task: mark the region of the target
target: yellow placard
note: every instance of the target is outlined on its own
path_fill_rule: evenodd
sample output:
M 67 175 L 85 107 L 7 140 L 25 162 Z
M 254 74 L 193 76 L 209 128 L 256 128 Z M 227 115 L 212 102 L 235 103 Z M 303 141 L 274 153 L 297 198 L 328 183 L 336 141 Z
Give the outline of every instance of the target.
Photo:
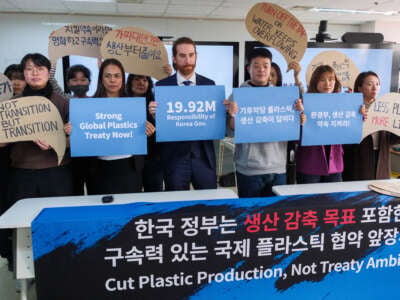
M 392 133 L 400 137 L 400 93 L 387 93 L 375 100 L 371 105 L 368 110 L 368 114 L 366 119 L 363 124 L 363 132 L 362 137 L 364 138 L 369 135 L 375 132 L 380 131 L 387 131 Z
M 13 95 L 13 92 L 12 83 L 4 74 L 0 73 L 0 101 L 3 101 L 11 99 Z
M 135 27 L 126 27 L 110 31 L 103 39 L 101 47 L 101 53 L 103 58 L 114 58 L 119 60 L 123 65 L 126 72 L 142 75 L 151 76 L 159 80 L 169 76 L 163 69 L 163 66 L 168 65 L 168 59 L 167 52 L 163 43 L 158 37 L 147 31 L 141 28 Z
M 47 142 L 56 151 L 58 158 L 58 165 L 62 161 L 66 148 L 66 137 L 63 128 L 63 121 L 57 108 L 51 101 L 44 97 L 38 96 L 29 96 L 0 102 L 0 143 L 7 143 L 40 139 Z
M 249 33 L 257 40 L 266 45 L 274 48 L 282 54 L 288 64 L 293 61 L 299 62 L 305 53 L 307 46 L 307 34 L 301 22 L 289 12 L 280 6 L 270 3 L 263 2 L 255 5 L 251 8 L 246 17 L 246 27 Z
M 307 84 L 308 85 L 310 81 L 313 72 L 318 66 L 323 65 L 329 65 L 334 69 L 337 76 L 343 87 L 349 88 L 352 90 L 354 86 L 354 82 L 359 73 L 360 73 L 355 63 L 345 54 L 339 51 L 333 50 L 328 51 L 324 51 L 315 56 L 310 63 L 307 68 L 306 76 Z
M 48 49 L 49 57 L 53 65 L 54 65 L 58 58 L 69 55 L 78 55 L 99 58 L 101 57 L 100 48 L 103 38 L 112 28 L 106 25 L 92 24 L 72 24 L 70 25 L 66 25 L 51 33 L 49 37 L 49 44 Z

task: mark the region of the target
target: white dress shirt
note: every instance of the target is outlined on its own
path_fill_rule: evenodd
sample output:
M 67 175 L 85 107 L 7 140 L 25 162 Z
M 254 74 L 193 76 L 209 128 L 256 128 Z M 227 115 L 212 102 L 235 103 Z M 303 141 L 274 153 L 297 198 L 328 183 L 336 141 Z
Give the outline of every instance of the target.
M 191 86 L 196 85 L 196 76 L 195 72 L 193 73 L 191 77 L 187 79 L 181 75 L 179 71 L 177 71 L 177 80 L 178 86 L 184 86 L 183 82 L 185 81 L 189 81 L 193 82 L 189 85 Z

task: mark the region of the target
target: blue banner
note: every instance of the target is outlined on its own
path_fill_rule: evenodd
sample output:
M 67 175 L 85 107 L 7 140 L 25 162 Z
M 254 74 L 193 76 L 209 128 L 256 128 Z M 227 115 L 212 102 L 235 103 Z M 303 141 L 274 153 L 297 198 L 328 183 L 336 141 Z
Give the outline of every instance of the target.
M 235 117 L 235 143 L 247 143 L 270 142 L 298 140 L 300 133 L 300 124 L 299 113 L 294 108 L 295 101 L 299 96 L 299 91 L 298 87 L 261 87 L 255 88 L 251 87 L 233 88 L 233 100 L 238 103 L 239 110 Z
M 147 138 L 145 133 L 146 111 L 146 107 L 145 98 L 74 98 L 70 100 L 70 121 L 72 125 L 72 131 L 70 139 L 71 147 L 71 156 L 101 156 L 114 155 L 147 154 Z
M 307 93 L 303 95 L 304 111 L 307 117 L 307 122 L 303 125 L 301 145 L 305 146 L 320 145 L 343 144 L 357 144 L 361 142 L 362 132 L 362 117 L 360 110 L 363 103 L 363 98 L 361 93 Z
M 57 208 L 44 209 L 32 223 L 32 237 L 38 299 L 235 299 L 381 299 L 398 299 L 398 279 L 400 275 L 400 244 L 399 240 L 400 206 L 398 198 L 368 191 L 363 192 L 284 196 L 265 198 L 251 198 L 241 201 L 235 199 L 146 203 L 134 203 L 121 205 Z
M 225 95 L 225 91 L 223 86 L 157 86 L 155 89 L 155 98 L 158 104 L 156 112 L 156 138 L 157 142 L 176 141 L 207 140 L 214 140 L 223 139 L 225 135 L 225 121 L 226 111 L 223 102 Z

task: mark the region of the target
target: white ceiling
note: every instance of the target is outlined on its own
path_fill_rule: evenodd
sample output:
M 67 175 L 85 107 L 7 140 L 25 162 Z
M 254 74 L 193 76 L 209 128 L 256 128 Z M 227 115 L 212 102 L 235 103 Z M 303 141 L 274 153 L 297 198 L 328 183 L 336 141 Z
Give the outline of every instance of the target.
M 97 3 L 92 0 L 73 1 L 61 0 L 0 0 L 0 12 L 27 13 L 38 13 L 72 15 L 78 14 L 91 15 L 126 16 L 177 18 L 243 20 L 251 7 L 255 4 L 263 1 L 253 0 L 114 0 L 110 3 Z M 372 14 L 332 13 L 308 11 L 309 7 L 385 11 L 400 11 L 400 0 L 379 0 L 375 1 L 367 0 L 308 0 L 300 1 L 286 0 L 282 1 L 270 0 L 269 2 L 277 4 L 291 11 L 303 23 L 316 23 L 322 20 L 326 20 L 330 23 L 337 24 L 361 24 L 370 21 L 400 21 L 400 14 L 393 16 L 388 16 Z

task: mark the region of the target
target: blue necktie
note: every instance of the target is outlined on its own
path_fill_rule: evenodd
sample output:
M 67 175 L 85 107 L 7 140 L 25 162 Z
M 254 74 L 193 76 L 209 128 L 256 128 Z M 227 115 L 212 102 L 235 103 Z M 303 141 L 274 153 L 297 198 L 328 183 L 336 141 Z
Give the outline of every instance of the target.
M 182 85 L 189 86 L 193 83 L 189 80 L 184 81 L 182 83 L 184 84 Z

